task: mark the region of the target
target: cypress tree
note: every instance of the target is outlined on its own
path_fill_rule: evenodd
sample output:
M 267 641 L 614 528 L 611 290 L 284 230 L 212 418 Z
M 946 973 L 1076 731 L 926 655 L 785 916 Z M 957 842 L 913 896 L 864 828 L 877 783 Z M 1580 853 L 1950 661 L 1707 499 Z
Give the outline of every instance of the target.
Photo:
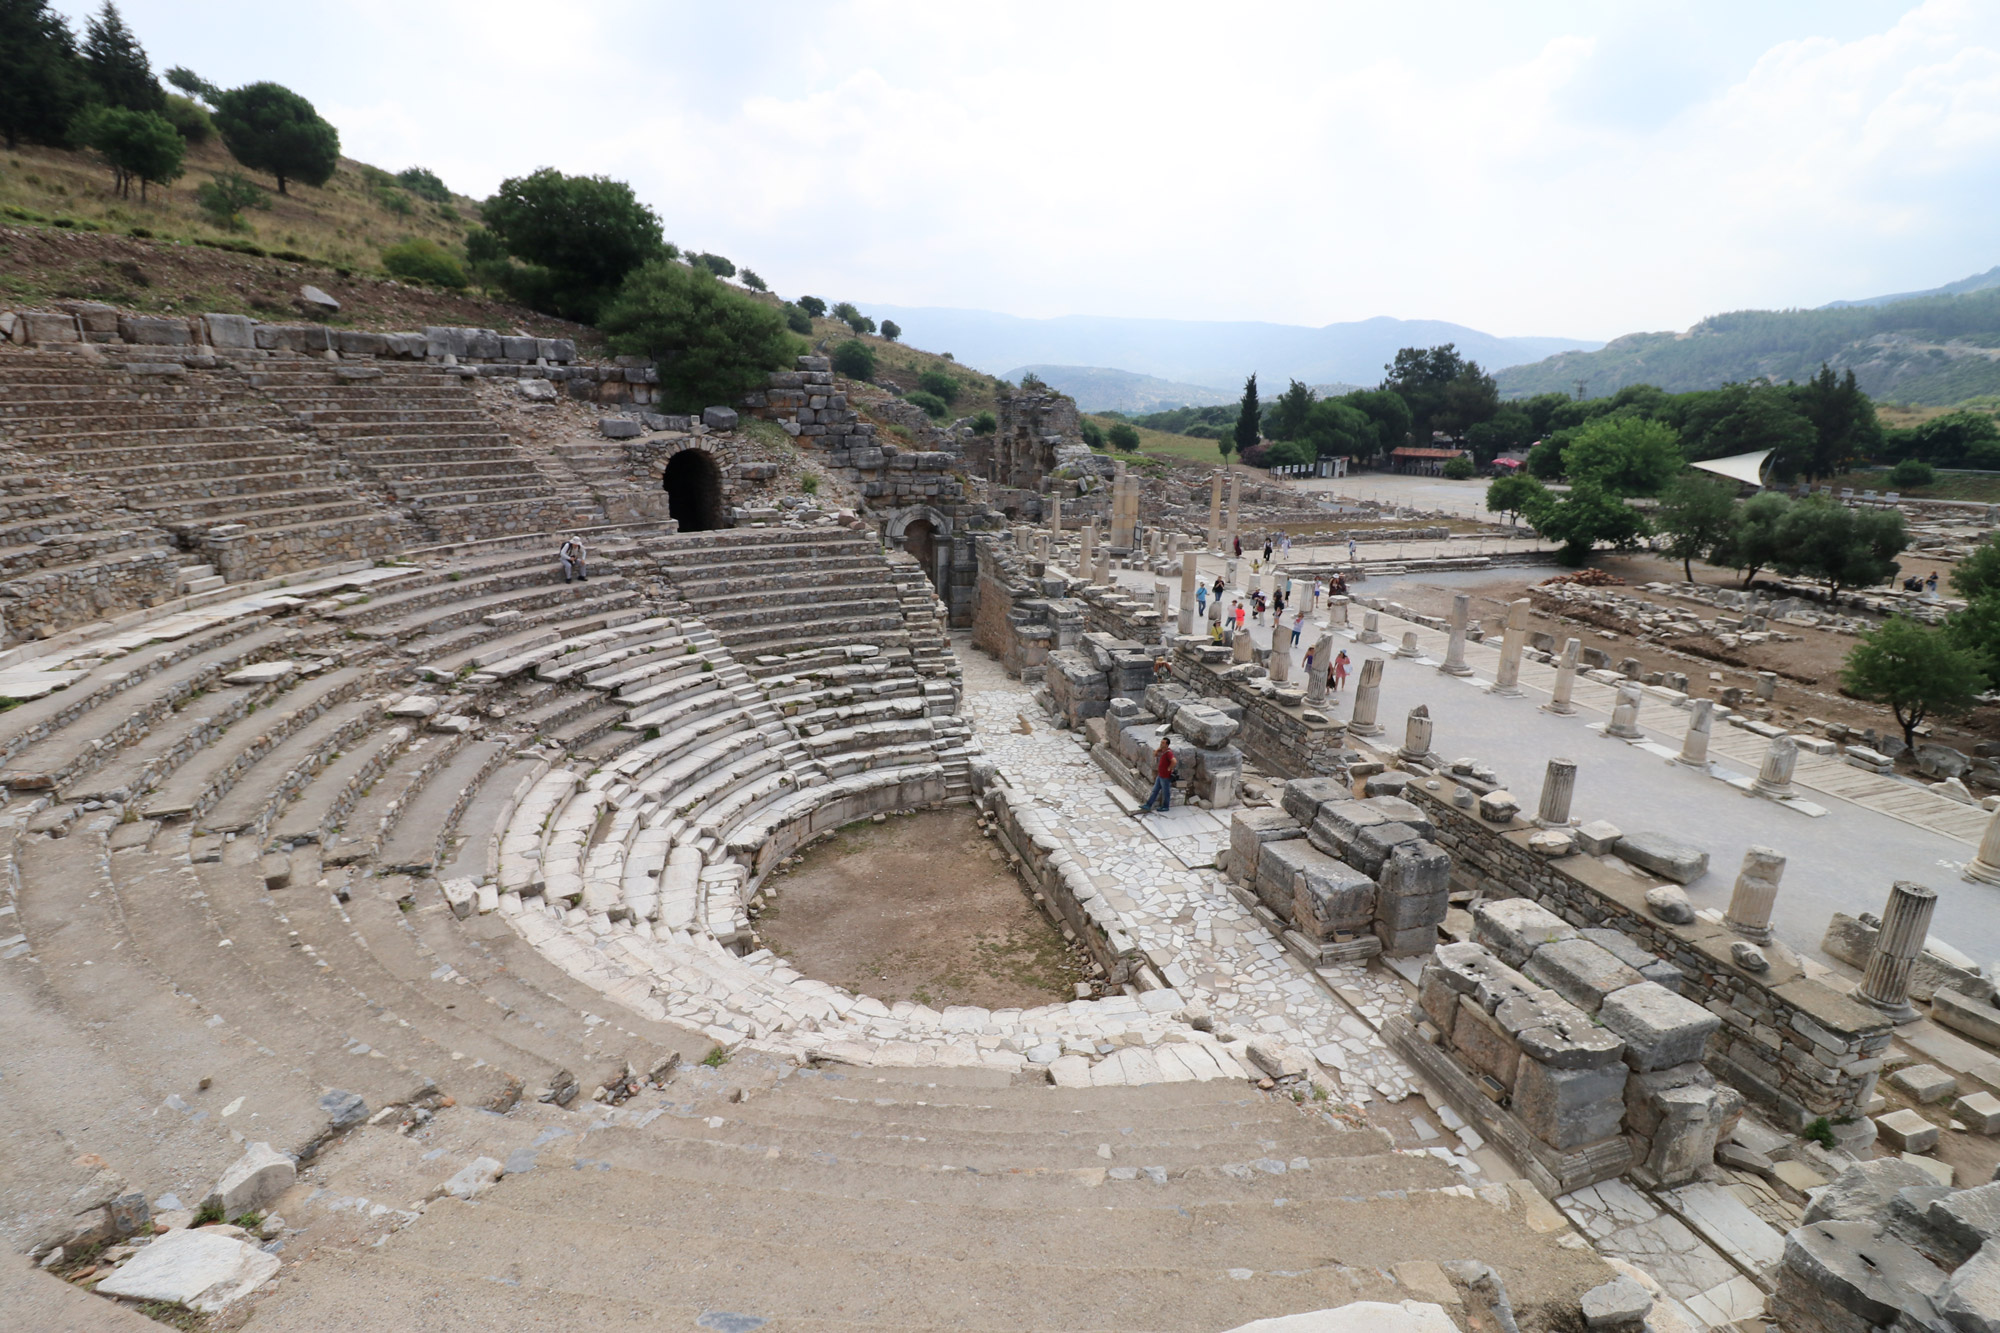
M 1233 441 L 1239 456 L 1258 443 L 1260 436 L 1260 413 L 1256 377 L 1253 372 L 1246 381 L 1239 414 L 1234 428 Z
M 71 29 L 60 15 L 51 12 L 45 0 L 0 0 L 0 135 L 11 150 L 24 140 L 67 147 L 70 124 L 87 99 L 88 84 Z
M 83 55 L 88 75 L 106 104 L 135 111 L 163 112 L 165 108 L 165 93 L 156 80 L 143 47 L 125 23 L 113 0 L 106 0 L 98 14 L 87 21 Z

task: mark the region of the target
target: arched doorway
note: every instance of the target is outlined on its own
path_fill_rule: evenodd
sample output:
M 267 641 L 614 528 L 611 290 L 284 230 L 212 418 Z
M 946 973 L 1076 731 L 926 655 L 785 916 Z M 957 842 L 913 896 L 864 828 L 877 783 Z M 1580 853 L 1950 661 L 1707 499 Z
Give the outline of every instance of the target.
M 724 526 L 722 493 L 720 471 L 713 458 L 705 450 L 690 448 L 675 454 L 667 463 L 663 476 L 663 487 L 668 497 L 669 515 L 677 522 L 681 533 L 715 530 Z
M 936 543 L 937 531 L 935 526 L 929 519 L 915 519 L 904 528 L 903 541 L 904 549 L 913 557 L 936 588 L 938 584 Z

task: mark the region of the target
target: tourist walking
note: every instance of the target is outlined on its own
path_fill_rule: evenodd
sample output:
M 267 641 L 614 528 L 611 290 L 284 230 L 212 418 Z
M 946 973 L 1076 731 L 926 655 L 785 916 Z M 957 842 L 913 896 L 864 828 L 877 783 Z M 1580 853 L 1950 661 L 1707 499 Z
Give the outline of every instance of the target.
M 1151 791 L 1139 813 L 1152 812 L 1157 801 L 1159 810 L 1164 813 L 1170 810 L 1172 780 L 1177 771 L 1178 760 L 1171 747 L 1169 737 L 1163 733 L 1154 755 L 1155 774 Z
M 1202 584 L 1198 584 L 1195 592 L 1198 615 L 1205 617 L 1209 596 L 1207 586 Z
M 1234 619 L 1236 632 L 1240 633 L 1244 630 L 1246 614 L 1244 607 L 1240 601 L 1234 606 Z
M 1345 651 L 1341 650 L 1336 656 L 1330 668 L 1329 683 L 1331 688 L 1337 691 L 1342 690 L 1350 670 L 1350 660 Z
M 559 557 L 566 584 L 574 580 L 587 581 L 585 545 L 579 537 L 572 536 L 563 542 L 559 550 Z
M 1306 617 L 1304 611 L 1300 611 L 1295 614 L 1291 634 L 1291 643 L 1296 648 L 1301 640 L 1303 626 Z
M 1309 645 L 1303 659 L 1302 675 L 1305 680 L 1310 681 L 1314 669 L 1316 645 Z
M 1274 547 L 1271 539 L 1268 536 L 1263 547 L 1263 561 L 1268 564 L 1272 557 Z
M 1355 563 L 1357 559 L 1358 549 L 1357 543 L 1355 538 L 1350 536 L 1347 543 L 1350 564 Z
M 1233 555 L 1240 560 L 1242 553 L 1242 543 L 1239 535 L 1233 538 Z

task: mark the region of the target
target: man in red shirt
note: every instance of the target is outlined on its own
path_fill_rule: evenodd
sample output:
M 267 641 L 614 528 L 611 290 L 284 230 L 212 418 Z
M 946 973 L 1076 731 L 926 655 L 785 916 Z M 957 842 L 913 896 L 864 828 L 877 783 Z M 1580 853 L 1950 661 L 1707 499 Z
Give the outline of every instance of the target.
M 1170 809 L 1172 779 L 1177 769 L 1177 758 L 1171 748 L 1169 736 L 1162 734 L 1155 755 L 1155 778 L 1151 792 L 1140 813 L 1151 812 L 1156 802 L 1163 813 Z

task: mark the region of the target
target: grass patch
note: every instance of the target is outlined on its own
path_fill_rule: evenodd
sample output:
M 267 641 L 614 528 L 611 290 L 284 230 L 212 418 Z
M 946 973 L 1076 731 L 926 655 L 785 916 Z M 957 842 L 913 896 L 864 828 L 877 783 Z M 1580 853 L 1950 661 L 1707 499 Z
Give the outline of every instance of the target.
M 731 1057 L 728 1051 L 722 1045 L 717 1045 L 700 1061 L 702 1065 L 712 1068 L 719 1068 L 728 1063 Z
M 1218 441 L 1168 433 L 1133 425 L 1140 437 L 1139 458 L 1150 455 L 1155 457 L 1210 466 L 1221 466 L 1225 461 L 1218 449 Z M 1090 418 L 1107 431 L 1117 420 L 1113 418 L 1090 414 Z M 1110 451 L 1109 456 L 1131 458 L 1136 457 Z
M 211 1326 L 206 1316 L 178 1302 L 152 1301 L 142 1303 L 135 1307 L 138 1313 L 169 1328 L 180 1330 L 184 1333 L 205 1333 Z
M 1903 498 L 2000 503 L 2000 472 L 1938 472 L 1936 481 L 1928 487 L 1900 488 L 1890 479 L 1889 470 L 1879 471 L 1848 473 L 1815 484 L 1831 485 L 1837 494 L 1840 489 L 1851 488 L 1858 496 L 1865 490 L 1875 490 L 1878 498 L 1890 491 L 1897 491 Z
M 223 1208 L 219 1202 L 212 1201 L 206 1204 L 194 1215 L 193 1226 L 200 1226 L 225 1221 Z
M 1809 1123 L 1801 1132 L 1801 1138 L 1821 1144 L 1824 1148 L 1833 1149 L 1836 1143 L 1831 1124 L 1827 1117 L 1821 1116 Z

